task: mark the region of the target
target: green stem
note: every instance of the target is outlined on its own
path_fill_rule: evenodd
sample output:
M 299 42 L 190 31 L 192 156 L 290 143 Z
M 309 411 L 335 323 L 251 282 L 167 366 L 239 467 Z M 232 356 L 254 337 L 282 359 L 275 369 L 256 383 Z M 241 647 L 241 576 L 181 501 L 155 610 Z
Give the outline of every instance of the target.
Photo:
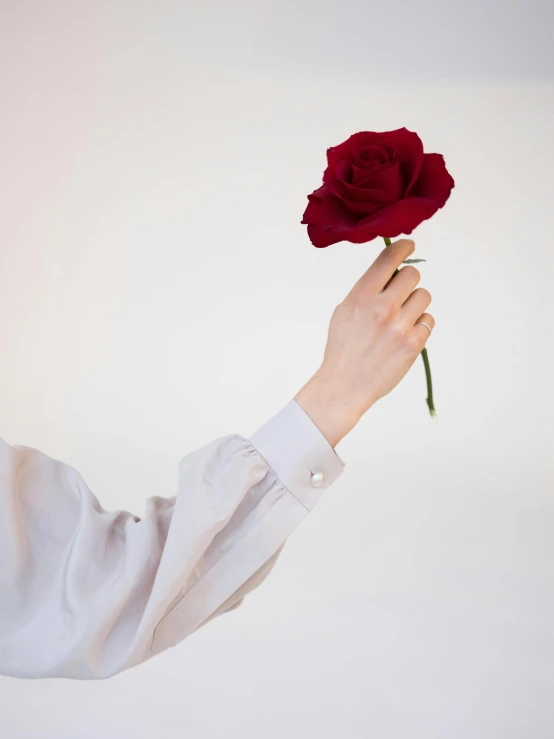
M 436 417 L 436 413 L 434 405 L 431 373 L 428 355 L 426 347 L 425 346 L 421 353 L 422 358 L 424 363 L 427 389 L 427 396 L 426 400 L 431 417 Z M 383 237 L 386 245 L 388 246 L 392 243 L 389 237 Z M 393 277 L 398 273 L 398 269 L 394 271 Z
M 436 418 L 436 413 L 434 405 L 433 396 L 433 392 L 431 374 L 430 366 L 428 356 L 427 348 L 425 346 L 421 353 L 422 358 L 424 363 L 426 378 L 427 388 L 427 396 L 426 400 L 429 410 L 431 416 Z

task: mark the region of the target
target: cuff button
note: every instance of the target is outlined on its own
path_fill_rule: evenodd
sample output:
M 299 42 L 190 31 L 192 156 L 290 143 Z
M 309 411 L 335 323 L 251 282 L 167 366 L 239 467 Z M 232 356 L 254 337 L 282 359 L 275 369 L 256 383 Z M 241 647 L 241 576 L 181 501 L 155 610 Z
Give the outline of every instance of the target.
M 324 481 L 324 476 L 322 472 L 316 472 L 311 475 L 310 482 L 312 487 L 317 488 L 321 487 L 323 485 Z

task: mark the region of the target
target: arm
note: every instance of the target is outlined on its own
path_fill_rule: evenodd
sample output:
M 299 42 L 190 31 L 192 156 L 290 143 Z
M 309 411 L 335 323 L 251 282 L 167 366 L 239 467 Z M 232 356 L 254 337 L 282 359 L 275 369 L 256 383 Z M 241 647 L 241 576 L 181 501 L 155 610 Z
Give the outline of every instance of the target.
M 149 498 L 143 518 L 124 511 L 106 512 L 75 470 L 32 449 L 0 443 L 0 673 L 23 677 L 104 678 L 131 667 L 172 646 L 223 611 L 234 607 L 267 576 L 286 540 L 342 472 L 344 465 L 333 448 L 374 402 L 394 387 L 419 355 L 428 329 L 413 326 L 430 300 L 426 291 L 412 291 L 417 281 L 417 270 L 407 267 L 391 280 L 394 271 L 413 250 L 413 242 L 399 241 L 384 251 L 333 314 L 323 364 L 302 390 L 249 438 L 227 435 L 188 455 L 181 461 L 177 494 L 174 498 Z
M 181 641 L 213 616 L 238 604 L 268 573 L 286 539 L 341 473 L 344 466 L 325 438 L 295 401 L 291 400 L 248 439 L 238 435 L 224 436 L 186 456 L 180 465 L 177 497 L 148 499 L 143 518 L 124 511 L 106 512 L 76 470 L 35 450 L 0 443 L 0 673 L 23 677 L 104 678 L 126 669 Z M 311 486 L 311 469 L 324 472 L 325 480 L 319 488 Z

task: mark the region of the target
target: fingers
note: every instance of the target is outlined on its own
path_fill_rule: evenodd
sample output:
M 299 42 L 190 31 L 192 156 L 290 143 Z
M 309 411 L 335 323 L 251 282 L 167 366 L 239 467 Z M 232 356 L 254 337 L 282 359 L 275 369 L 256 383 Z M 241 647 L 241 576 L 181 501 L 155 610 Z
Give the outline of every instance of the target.
M 394 306 L 399 309 L 403 305 L 419 282 L 421 277 L 419 270 L 411 266 L 401 268 L 398 273 L 393 277 L 388 285 L 384 290 L 383 295 L 390 299 Z
M 418 288 L 411 293 L 400 309 L 399 314 L 399 319 L 403 326 L 407 329 L 411 328 L 430 304 L 432 299 L 431 294 L 425 288 Z
M 415 250 L 415 243 L 409 239 L 400 239 L 384 249 L 377 258 L 356 283 L 352 289 L 351 294 L 363 294 L 370 297 L 377 295 L 383 290 L 393 275 L 396 269 L 398 269 L 404 260 L 410 256 Z
M 434 317 L 430 313 L 424 312 L 417 320 L 415 326 L 417 328 L 418 322 L 423 322 L 429 325 L 430 329 L 433 330 L 436 323 Z M 424 330 L 427 327 L 423 326 Z
M 431 314 L 427 313 L 423 313 L 418 318 L 414 326 L 410 330 L 406 336 L 410 348 L 416 353 L 420 353 L 425 346 L 430 336 L 430 330 L 420 322 L 427 324 L 433 330 L 435 326 L 435 320 Z

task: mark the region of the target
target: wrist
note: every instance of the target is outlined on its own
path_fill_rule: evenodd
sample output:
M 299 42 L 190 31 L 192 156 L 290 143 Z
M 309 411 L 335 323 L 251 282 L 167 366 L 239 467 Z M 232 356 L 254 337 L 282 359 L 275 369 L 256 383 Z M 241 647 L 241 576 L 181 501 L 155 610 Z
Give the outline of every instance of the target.
M 361 415 L 357 410 L 355 405 L 337 385 L 334 381 L 327 377 L 319 370 L 303 387 L 296 395 L 294 399 L 326 438 L 329 444 L 333 447 L 352 430 L 360 419 Z

